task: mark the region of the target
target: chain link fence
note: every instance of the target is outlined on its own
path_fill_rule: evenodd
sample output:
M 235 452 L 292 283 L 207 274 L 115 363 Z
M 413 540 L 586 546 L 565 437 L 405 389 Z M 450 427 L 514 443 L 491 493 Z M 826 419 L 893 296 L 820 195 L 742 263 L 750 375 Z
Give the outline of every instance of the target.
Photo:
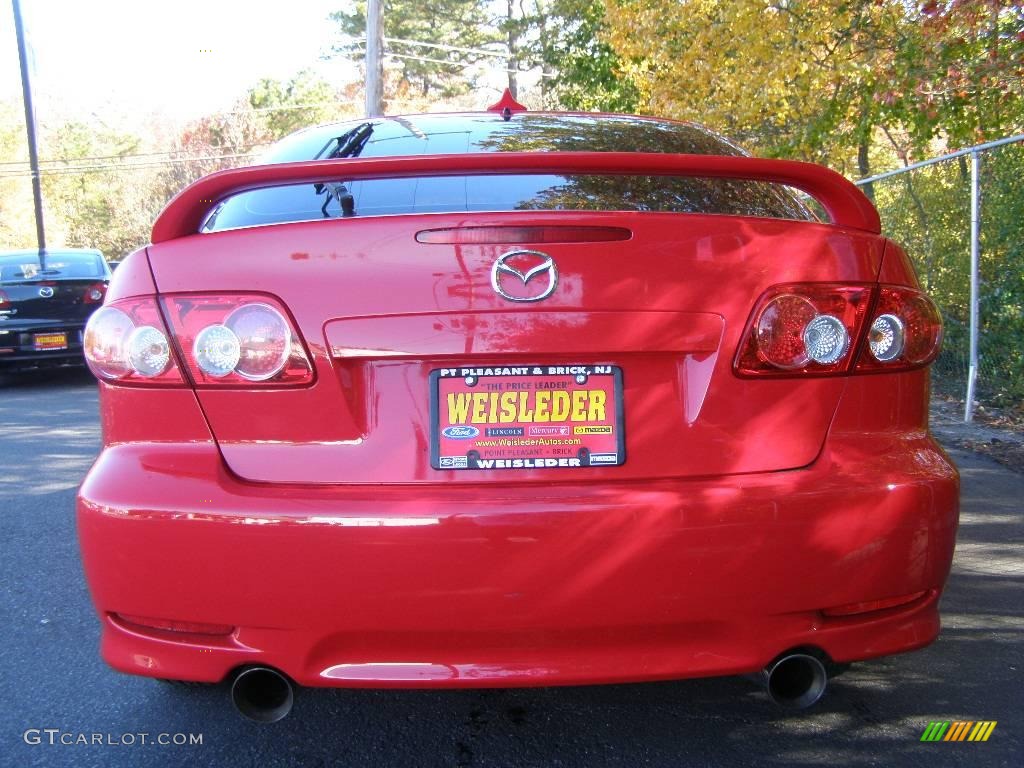
M 943 316 L 945 333 L 942 351 L 932 370 L 933 391 L 965 401 L 973 385 L 973 402 L 1004 408 L 1020 408 L 1024 400 L 1024 142 L 1024 134 L 920 163 L 856 183 L 871 190 L 880 213 L 885 234 L 903 245 L 914 262 L 923 287 L 938 304 Z M 976 373 L 971 384 L 972 276 L 972 240 L 977 258 Z M 965 408 L 965 419 L 970 421 L 973 404 Z M 976 189 L 977 203 L 972 206 L 972 185 Z M 972 207 L 978 223 L 972 228 Z

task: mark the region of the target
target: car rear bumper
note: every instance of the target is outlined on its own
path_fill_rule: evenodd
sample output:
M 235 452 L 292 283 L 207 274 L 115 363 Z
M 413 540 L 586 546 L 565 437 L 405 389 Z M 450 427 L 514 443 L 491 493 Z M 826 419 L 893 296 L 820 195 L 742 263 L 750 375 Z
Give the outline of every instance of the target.
M 0 369 L 8 368 L 24 368 L 78 364 L 85 365 L 82 341 L 85 321 L 64 322 L 60 321 L 40 321 L 29 325 L 18 325 L 7 323 L 0 325 Z M 36 334 L 65 333 L 67 345 L 65 349 L 36 349 L 34 343 Z
M 548 685 L 665 679 L 753 672 L 793 647 L 813 647 L 844 663 L 928 645 L 939 633 L 938 600 L 950 567 L 958 518 L 958 473 L 930 437 L 921 432 L 892 438 L 883 451 L 870 439 L 830 440 L 817 462 L 804 470 L 698 479 L 576 485 L 490 483 L 460 487 L 274 486 L 243 482 L 228 474 L 213 444 L 128 444 L 105 448 L 79 493 L 78 522 L 86 572 L 103 625 L 102 654 L 112 666 L 127 673 L 217 682 L 241 664 L 267 664 L 310 686 L 439 687 Z M 232 633 L 216 636 L 152 630 L 118 619 L 116 614 L 230 625 Z M 897 607 L 829 619 L 824 609 L 905 595 L 921 595 Z

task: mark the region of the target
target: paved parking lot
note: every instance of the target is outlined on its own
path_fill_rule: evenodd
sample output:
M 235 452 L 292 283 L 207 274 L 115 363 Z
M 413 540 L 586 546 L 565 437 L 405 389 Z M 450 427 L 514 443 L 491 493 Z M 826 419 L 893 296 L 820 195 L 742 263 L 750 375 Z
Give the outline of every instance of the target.
M 99 448 L 95 385 L 86 373 L 64 371 L 6 381 L 0 392 L 0 621 L 5 630 L 0 653 L 0 765 L 126 766 L 130 765 L 561 766 L 717 766 L 780 765 L 1021 766 L 1024 721 L 1024 477 L 971 453 L 955 452 L 963 477 L 963 517 L 954 571 L 944 602 L 944 628 L 940 641 L 924 651 L 856 666 L 834 683 L 820 706 L 804 714 L 780 712 L 750 681 L 731 679 L 586 688 L 453 692 L 303 691 L 290 718 L 273 726 L 258 726 L 236 716 L 222 687 L 185 689 L 112 673 L 97 657 L 98 629 L 81 573 L 73 517 L 73 492 Z M 202 734 L 201 746 L 49 744 L 43 732 L 39 744 L 26 744 L 27 729 L 56 729 L 72 734 L 109 734 L 112 741 L 129 741 L 125 734 Z M 919 743 L 922 730 L 932 720 L 997 720 L 998 725 L 987 743 Z

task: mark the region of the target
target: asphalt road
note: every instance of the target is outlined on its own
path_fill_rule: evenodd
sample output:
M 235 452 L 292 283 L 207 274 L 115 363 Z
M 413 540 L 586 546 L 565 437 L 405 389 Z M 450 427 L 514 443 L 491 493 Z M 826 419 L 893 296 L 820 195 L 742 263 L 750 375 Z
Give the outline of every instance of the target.
M 73 492 L 99 448 L 95 385 L 83 372 L 56 372 L 6 382 L 0 390 L 0 627 L 0 765 L 132 766 L 136 765 L 315 766 L 716 766 L 781 765 L 1024 766 L 1024 678 L 1024 477 L 974 454 L 954 453 L 963 474 L 963 514 L 956 562 L 944 602 L 944 630 L 938 642 L 921 652 L 858 665 L 834 681 L 825 699 L 809 713 L 793 714 L 776 709 L 756 686 L 740 678 L 607 687 L 453 692 L 302 691 L 291 716 L 277 725 L 261 726 L 239 718 L 221 687 L 183 689 L 112 672 L 97 657 L 98 629 L 80 568 L 73 514 Z M 987 743 L 920 743 L 919 736 L 931 720 L 997 720 L 998 725 Z M 66 734 L 98 734 L 115 744 L 50 744 L 44 731 L 38 744 L 26 744 L 25 731 L 57 728 Z M 116 744 L 138 734 L 202 734 L 202 745 Z

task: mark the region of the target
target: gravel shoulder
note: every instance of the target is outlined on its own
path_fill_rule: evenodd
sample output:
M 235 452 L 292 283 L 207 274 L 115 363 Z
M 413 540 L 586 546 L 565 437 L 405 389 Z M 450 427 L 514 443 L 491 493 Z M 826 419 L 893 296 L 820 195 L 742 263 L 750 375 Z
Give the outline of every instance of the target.
M 960 448 L 986 456 L 1015 471 L 1024 473 L 1024 405 L 1012 410 L 987 409 L 979 405 L 970 424 L 964 422 L 964 402 L 933 394 L 931 405 L 931 431 L 944 446 Z

